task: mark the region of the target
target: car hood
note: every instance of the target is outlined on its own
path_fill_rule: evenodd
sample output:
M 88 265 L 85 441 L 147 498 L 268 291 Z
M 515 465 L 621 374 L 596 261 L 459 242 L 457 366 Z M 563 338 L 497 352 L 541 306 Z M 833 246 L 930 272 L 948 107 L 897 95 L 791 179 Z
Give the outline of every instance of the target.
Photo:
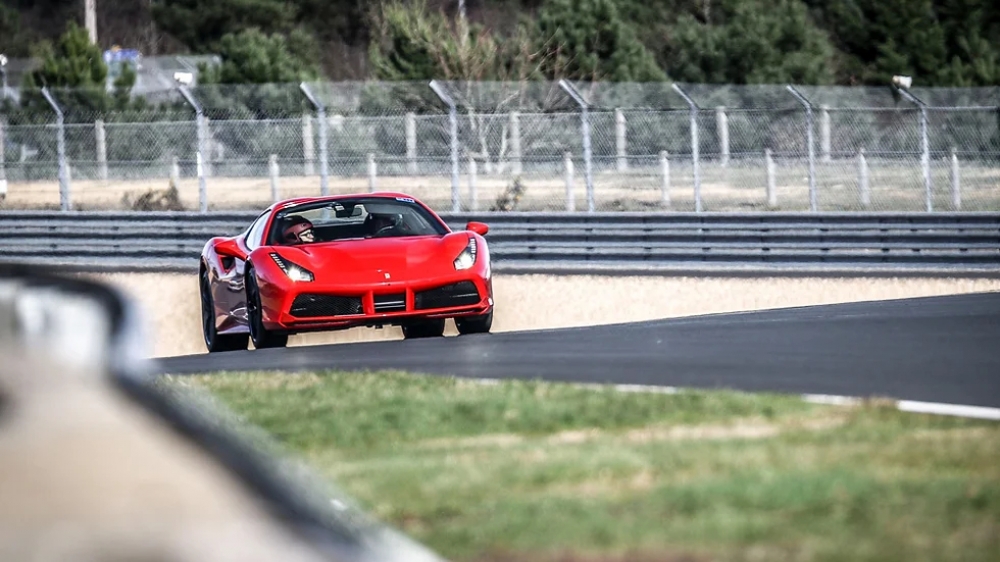
M 285 258 L 313 272 L 317 281 L 338 280 L 361 282 L 383 280 L 387 272 L 393 280 L 404 280 L 454 271 L 453 261 L 467 245 L 470 237 L 468 232 L 457 232 L 441 236 L 425 236 L 367 239 L 334 241 L 297 246 L 284 246 L 273 249 Z

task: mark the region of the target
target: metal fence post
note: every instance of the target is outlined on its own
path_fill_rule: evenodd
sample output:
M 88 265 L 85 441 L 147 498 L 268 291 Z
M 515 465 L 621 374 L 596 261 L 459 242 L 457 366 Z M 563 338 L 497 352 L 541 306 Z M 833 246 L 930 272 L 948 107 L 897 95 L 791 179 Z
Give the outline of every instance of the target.
M 204 142 L 203 156 L 204 174 L 206 178 L 213 176 L 213 163 L 220 153 L 216 150 L 218 146 L 211 131 L 210 119 L 203 115 L 198 125 L 199 129 L 198 133 L 201 140 L 200 142 Z
M 103 181 L 107 181 L 108 177 L 107 148 L 105 123 L 103 119 L 96 119 L 95 124 L 96 158 L 98 164 L 99 178 Z
M 522 155 L 521 146 L 520 123 L 520 113 L 516 111 L 512 111 L 509 115 L 509 127 L 510 147 L 512 170 L 513 176 L 519 176 L 522 172 Z
M 720 162 L 723 167 L 728 166 L 730 155 L 730 148 L 728 122 L 728 118 L 725 106 L 717 106 L 715 110 L 717 133 L 719 141 L 720 153 Z
M 316 110 L 319 128 L 319 133 L 320 177 L 320 187 L 321 195 L 325 196 L 329 195 L 328 171 L 328 148 L 327 135 L 328 123 L 326 117 L 326 110 L 325 106 L 319 99 L 314 96 L 306 83 L 302 82 L 300 85 L 300 89 Z
M 926 212 L 933 212 L 932 189 L 932 179 L 930 169 L 930 161 L 928 131 L 928 119 L 926 106 L 921 103 L 920 116 L 921 154 L 921 164 L 925 188 Z
M 669 194 L 671 180 L 670 175 L 670 165 L 668 152 L 664 150 L 660 152 L 661 182 L 661 205 L 668 208 L 671 206 L 670 192 Z
M 927 212 L 933 212 L 932 195 L 932 183 L 930 167 L 929 142 L 927 124 L 928 117 L 926 104 L 914 96 L 905 88 L 897 88 L 898 91 L 912 103 L 918 106 L 920 110 L 920 115 L 919 122 L 921 141 L 921 165 L 925 187 L 925 206 Z
M 377 189 L 377 166 L 374 153 L 368 153 L 367 160 L 369 190 L 369 192 L 374 193 Z
M 697 120 L 699 108 L 692 98 L 675 83 L 671 87 L 688 103 L 690 110 L 690 128 L 692 151 L 693 177 L 694 185 L 695 212 L 702 212 L 701 182 L 700 171 L 700 148 L 698 134 L 698 125 Z
M 589 104 L 585 101 L 580 93 L 567 80 L 563 79 L 559 81 L 560 87 L 578 104 L 581 109 L 581 121 L 583 141 L 584 165 L 585 180 L 587 197 L 588 212 L 594 212 L 595 208 L 594 191 L 592 172 L 592 154 L 591 137 L 589 117 Z
M 5 135 L 6 119 L 2 116 L 0 116 L 0 200 L 2 200 L 6 197 L 7 191 L 7 183 L 5 167 Z
M 627 125 L 625 116 L 623 112 L 619 107 L 614 110 L 616 150 L 617 162 L 617 171 L 622 172 L 628 169 L 627 150 Z
M 792 85 L 786 85 L 787 90 L 802 104 L 806 111 L 807 139 L 808 163 L 809 172 L 808 173 L 810 204 L 810 210 L 815 213 L 818 207 L 817 202 L 816 184 L 815 163 L 815 154 L 813 128 L 813 115 L 812 106 L 805 97 L 800 94 Z
M 477 211 L 478 204 L 477 183 L 477 164 L 474 156 L 470 155 L 468 157 L 469 192 L 470 208 L 473 211 Z
M 865 155 L 865 148 L 860 148 L 858 155 L 858 180 L 861 204 L 864 208 L 868 208 L 871 202 L 870 197 L 870 193 L 868 167 L 867 161 Z
M 442 102 L 448 106 L 449 110 L 450 138 L 451 168 L 451 182 L 452 212 L 461 212 L 459 190 L 459 168 L 458 131 L 457 108 L 453 99 L 437 81 L 433 80 L 429 85 Z
M 951 151 L 951 176 L 952 200 L 953 210 L 957 211 L 961 210 L 961 195 L 960 174 L 959 161 L 956 148 L 953 147 Z
M 313 135 L 312 116 L 307 113 L 303 113 L 302 120 L 303 159 L 304 159 L 303 175 L 307 176 L 311 176 L 315 174 L 315 139 Z
M 571 212 L 575 211 L 574 177 L 574 167 L 571 153 L 568 151 L 564 153 L 564 176 L 566 195 L 566 211 Z
M 277 202 L 279 199 L 279 178 L 280 172 L 276 153 L 269 155 L 269 171 L 272 202 Z
M 766 183 L 766 189 L 767 203 L 770 208 L 775 208 L 777 205 L 776 182 L 776 172 L 775 163 L 772 156 L 772 151 L 768 147 L 765 151 Z
M 821 162 L 831 162 L 831 124 L 829 106 L 825 105 L 820 105 L 820 142 Z
M 179 164 L 179 160 L 177 156 L 171 156 L 171 162 L 169 172 L 169 183 L 171 187 L 179 188 L 180 168 Z
M 196 113 L 197 141 L 196 163 L 199 186 L 199 207 L 201 212 L 207 212 L 207 187 L 205 177 L 205 156 L 206 146 L 204 117 L 203 110 L 201 106 L 190 92 L 186 86 L 178 86 L 180 92 L 185 99 L 194 109 Z
M 417 175 L 417 146 L 416 123 L 416 118 L 414 112 L 407 112 L 404 119 L 405 139 L 406 147 L 407 169 L 408 174 L 413 175 Z
M 60 197 L 60 209 L 66 212 L 72 208 L 71 195 L 71 190 L 65 141 L 64 115 L 61 109 L 47 88 L 43 87 L 41 91 L 47 101 L 55 112 L 57 117 L 57 140 L 58 170 Z

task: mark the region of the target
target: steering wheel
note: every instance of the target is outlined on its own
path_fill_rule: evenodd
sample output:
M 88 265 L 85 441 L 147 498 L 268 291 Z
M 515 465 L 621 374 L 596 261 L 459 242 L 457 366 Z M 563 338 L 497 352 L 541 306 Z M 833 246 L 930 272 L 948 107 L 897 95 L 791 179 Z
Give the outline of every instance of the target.
M 392 224 L 381 228 L 376 231 L 371 237 L 380 237 L 391 232 L 392 230 L 396 228 L 396 224 Z
M 400 216 L 395 216 L 392 223 L 378 229 L 371 237 L 379 237 L 387 235 L 393 231 L 397 231 L 401 233 L 407 233 L 412 231 L 410 227 L 404 222 Z

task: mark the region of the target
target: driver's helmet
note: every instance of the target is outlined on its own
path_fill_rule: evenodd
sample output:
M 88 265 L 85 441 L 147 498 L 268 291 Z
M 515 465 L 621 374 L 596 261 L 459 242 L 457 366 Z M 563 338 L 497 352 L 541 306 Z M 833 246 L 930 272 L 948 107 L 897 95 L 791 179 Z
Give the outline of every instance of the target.
M 398 226 L 402 220 L 402 216 L 399 214 L 393 214 L 371 213 L 367 218 L 369 225 L 369 232 L 372 234 L 378 233 L 379 231 L 389 227 Z
M 300 217 L 297 219 L 293 219 L 292 223 L 284 228 L 282 235 L 282 240 L 287 244 L 298 244 L 302 243 L 313 242 L 315 238 L 313 230 L 313 224 L 306 219 Z

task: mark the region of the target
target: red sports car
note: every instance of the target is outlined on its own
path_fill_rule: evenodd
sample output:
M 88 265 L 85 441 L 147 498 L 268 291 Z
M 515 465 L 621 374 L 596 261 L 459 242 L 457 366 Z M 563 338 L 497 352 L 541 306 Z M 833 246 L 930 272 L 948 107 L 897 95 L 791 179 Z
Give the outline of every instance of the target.
M 204 340 L 210 352 L 246 349 L 250 339 L 256 349 L 285 346 L 290 334 L 365 326 L 400 325 L 406 338 L 442 336 L 447 318 L 454 318 L 459 334 L 484 333 L 491 329 L 493 310 L 490 257 L 484 237 L 489 228 L 483 223 L 469 222 L 466 231 L 452 232 L 446 223 L 426 205 L 404 194 L 379 193 L 288 200 L 273 204 L 252 222 L 246 231 L 234 237 L 216 237 L 208 241 L 201 255 L 200 278 Z

